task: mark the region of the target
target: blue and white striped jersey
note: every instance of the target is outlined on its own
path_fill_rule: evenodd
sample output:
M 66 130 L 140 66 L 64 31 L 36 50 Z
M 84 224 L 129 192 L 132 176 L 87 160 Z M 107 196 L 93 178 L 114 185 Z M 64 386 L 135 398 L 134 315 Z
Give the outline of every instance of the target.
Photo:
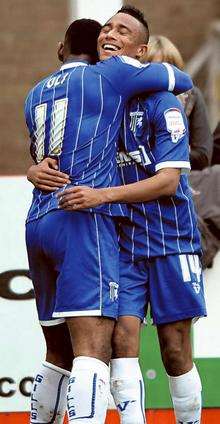
M 166 90 L 181 92 L 189 89 L 192 85 L 191 79 L 185 74 L 176 68 L 169 65 L 156 63 L 142 65 L 137 61 L 130 58 L 117 56 L 91 66 L 84 62 L 73 62 L 65 64 L 58 71 L 44 79 L 31 90 L 26 100 L 25 109 L 26 122 L 30 133 L 32 156 L 37 164 L 48 156 L 57 158 L 60 170 L 70 175 L 72 185 L 86 185 L 99 188 L 117 185 L 121 183 L 117 169 L 116 156 L 118 138 L 125 104 L 136 93 Z M 58 209 L 58 203 L 55 194 L 44 193 L 36 189 L 33 193 L 33 201 L 28 216 L 28 221 L 36 219 L 53 209 Z M 122 205 L 116 204 L 114 205 L 105 205 L 95 208 L 96 211 L 111 215 L 120 216 L 126 214 L 126 208 Z
M 147 99 L 133 100 L 128 105 L 124 115 L 124 126 L 122 136 L 125 145 L 126 153 L 122 152 L 118 153 L 118 164 L 124 184 L 133 183 L 153 176 L 160 169 L 172 167 L 182 169 L 176 196 L 164 197 L 157 200 L 143 203 L 136 203 L 128 205 L 129 215 L 131 224 L 121 224 L 120 244 L 122 253 L 124 258 L 133 261 L 145 257 L 156 257 L 170 254 L 193 253 L 200 253 L 200 241 L 192 197 L 187 174 L 190 169 L 189 156 L 188 131 L 186 118 L 180 102 L 173 94 L 166 92 L 151 95 Z

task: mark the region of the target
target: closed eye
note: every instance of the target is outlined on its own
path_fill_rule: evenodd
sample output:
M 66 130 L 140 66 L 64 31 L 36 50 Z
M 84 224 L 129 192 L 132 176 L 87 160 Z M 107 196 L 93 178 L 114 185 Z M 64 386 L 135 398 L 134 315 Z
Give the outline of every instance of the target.
M 104 25 L 101 30 L 101 32 L 107 33 L 110 29 L 111 31 L 111 29 L 110 25 Z

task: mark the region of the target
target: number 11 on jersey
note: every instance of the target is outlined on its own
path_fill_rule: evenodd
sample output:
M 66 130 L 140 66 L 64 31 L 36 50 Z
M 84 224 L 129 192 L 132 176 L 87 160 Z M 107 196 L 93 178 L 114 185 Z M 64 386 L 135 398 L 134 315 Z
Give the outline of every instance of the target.
M 68 102 L 68 98 L 65 98 L 54 101 L 51 117 L 50 128 L 49 145 L 48 156 L 58 156 L 61 154 L 62 150 L 65 128 L 67 113 Z M 45 156 L 45 135 L 46 123 L 47 107 L 47 103 L 39 104 L 35 109 L 35 123 L 36 127 L 35 134 L 36 158 L 37 163 L 41 162 Z

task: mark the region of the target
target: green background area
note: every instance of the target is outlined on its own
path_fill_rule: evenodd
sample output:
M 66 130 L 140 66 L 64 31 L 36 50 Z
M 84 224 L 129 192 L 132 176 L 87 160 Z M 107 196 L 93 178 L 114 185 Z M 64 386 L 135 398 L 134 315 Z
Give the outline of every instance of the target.
M 141 364 L 146 390 L 146 408 L 168 408 L 172 407 L 170 398 L 167 378 L 161 359 L 159 346 L 156 329 L 153 325 L 148 325 L 143 328 L 141 338 Z M 220 373 L 220 358 L 195 358 L 195 362 L 198 367 L 202 381 L 203 387 L 203 407 L 220 407 L 220 391 L 219 387 Z

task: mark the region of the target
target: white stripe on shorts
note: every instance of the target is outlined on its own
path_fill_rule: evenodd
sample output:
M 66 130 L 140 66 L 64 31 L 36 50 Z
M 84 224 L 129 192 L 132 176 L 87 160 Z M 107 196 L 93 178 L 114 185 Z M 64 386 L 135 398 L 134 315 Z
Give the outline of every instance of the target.
M 85 316 L 100 316 L 102 315 L 101 310 L 86 310 L 84 311 L 73 311 L 59 312 L 55 312 L 53 313 L 53 317 L 68 317 Z
M 53 326 L 61 324 L 65 322 L 65 319 L 59 318 L 61 319 L 57 319 L 45 321 L 39 321 L 42 327 L 43 326 Z

